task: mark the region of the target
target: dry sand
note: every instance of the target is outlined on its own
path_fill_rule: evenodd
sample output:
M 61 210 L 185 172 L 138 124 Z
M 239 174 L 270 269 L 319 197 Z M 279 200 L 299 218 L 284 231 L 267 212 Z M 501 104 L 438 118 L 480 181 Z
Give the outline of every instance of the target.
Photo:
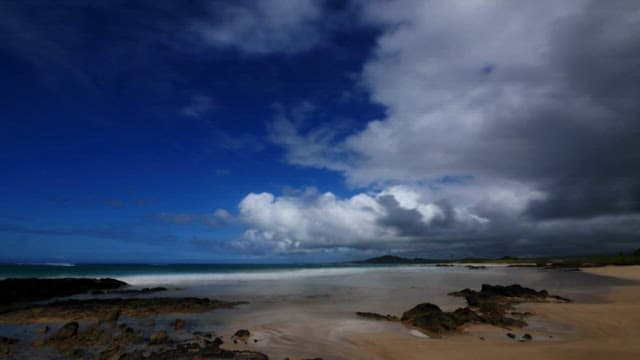
M 509 339 L 505 334 L 509 331 L 485 326 L 474 326 L 467 329 L 464 334 L 456 335 L 441 339 L 427 339 L 410 336 L 400 333 L 380 333 L 362 334 L 348 340 L 369 354 L 370 358 L 385 359 L 445 359 L 449 360 L 462 359 L 587 359 L 591 360 L 602 359 L 640 359 L 640 284 L 628 286 L 612 287 L 604 296 L 606 303 L 588 304 L 573 303 L 565 304 L 528 304 L 524 307 L 545 319 L 544 329 L 517 329 L 514 333 L 521 335 L 528 332 L 534 336 L 534 342 L 520 342 Z M 596 274 L 640 281 L 640 266 L 589 268 L 582 271 Z

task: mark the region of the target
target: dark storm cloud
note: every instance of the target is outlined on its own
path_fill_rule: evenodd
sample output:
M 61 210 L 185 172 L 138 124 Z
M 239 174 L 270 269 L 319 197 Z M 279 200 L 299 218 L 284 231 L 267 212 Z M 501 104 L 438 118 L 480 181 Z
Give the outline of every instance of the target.
M 590 119 L 589 114 L 573 113 L 564 116 L 575 117 L 575 122 L 589 122 L 589 131 L 568 128 L 559 132 L 555 143 L 549 144 L 565 161 L 558 164 L 550 175 L 553 179 L 541 185 L 548 194 L 547 200 L 532 202 L 529 209 L 531 215 L 543 218 L 551 218 L 640 212 L 640 104 L 640 30 L 636 16 L 640 10 L 636 1 L 622 1 L 602 2 L 596 1 L 590 3 L 584 15 L 574 17 L 558 24 L 559 35 L 553 46 L 552 57 L 566 78 L 567 91 L 575 97 L 585 97 L 597 105 L 598 109 L 583 109 L 599 111 L 603 115 Z M 554 156 L 535 159 L 542 162 L 554 161 Z
M 405 251 L 467 251 L 479 253 L 505 252 L 536 253 L 601 251 L 632 246 L 640 240 L 640 93 L 640 4 L 636 1 L 563 1 L 466 3 L 454 8 L 445 1 L 376 1 L 362 6 L 365 20 L 384 28 L 373 57 L 363 66 L 362 81 L 370 89 L 372 100 L 387 107 L 387 116 L 371 121 L 364 130 L 355 132 L 344 141 L 317 141 L 294 127 L 274 141 L 284 147 L 291 163 L 341 171 L 352 185 L 382 189 L 375 197 L 382 208 L 375 223 L 384 229 L 393 229 L 405 242 L 386 242 L 387 247 Z M 393 185 L 412 185 L 416 199 L 401 201 L 401 196 L 384 194 Z M 438 178 L 466 173 L 473 177 L 462 185 L 439 183 Z M 448 215 L 427 217 L 429 205 Z M 377 247 L 379 243 L 364 240 L 359 246 Z
M 526 213 L 537 219 L 549 219 L 569 217 L 587 217 L 599 215 L 636 213 L 640 212 L 640 182 L 635 179 L 589 179 L 578 176 L 562 181 L 557 181 L 543 188 L 548 195 L 547 199 L 531 201 Z
M 442 199 L 434 202 L 433 206 L 439 210 L 440 214 L 426 223 L 423 216 L 417 209 L 409 209 L 402 207 L 393 195 L 382 195 L 377 198 L 378 203 L 384 208 L 385 214 L 378 219 L 379 224 L 385 227 L 395 228 L 400 236 L 417 237 L 433 236 L 444 233 L 449 229 L 455 229 L 456 224 L 456 220 L 453 207 L 449 201 Z
M 406 209 L 401 207 L 393 195 L 383 195 L 376 200 L 386 209 L 386 214 L 378 220 L 379 224 L 397 229 L 401 235 L 412 236 L 424 234 L 427 227 L 425 223 L 422 220 L 422 215 L 415 209 Z

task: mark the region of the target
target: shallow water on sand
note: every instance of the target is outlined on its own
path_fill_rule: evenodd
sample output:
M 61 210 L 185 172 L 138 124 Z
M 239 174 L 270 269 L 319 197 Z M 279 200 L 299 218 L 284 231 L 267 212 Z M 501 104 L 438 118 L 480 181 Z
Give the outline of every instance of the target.
M 601 301 L 596 295 L 612 285 L 621 285 L 624 281 L 595 276 L 580 272 L 556 271 L 522 268 L 490 267 L 478 271 L 460 267 L 403 266 L 371 268 L 366 271 L 304 278 L 290 278 L 282 280 L 240 281 L 193 286 L 177 292 L 181 295 L 214 296 L 221 298 L 247 300 L 251 303 L 234 310 L 215 313 L 194 319 L 196 326 L 214 325 L 210 329 L 222 334 L 232 334 L 238 328 L 249 328 L 259 341 L 248 345 L 252 349 L 262 351 L 278 358 L 292 355 L 341 359 L 362 358 L 362 352 L 348 341 L 351 335 L 361 333 L 384 332 L 403 332 L 412 337 L 410 330 L 399 324 L 367 320 L 355 316 L 356 310 L 398 315 L 419 303 L 432 302 L 447 310 L 451 310 L 464 305 L 464 300 L 446 294 L 465 288 L 479 289 L 482 283 L 507 285 L 515 283 L 537 289 L 546 289 L 552 293 L 583 302 Z
M 146 326 L 146 333 L 167 328 L 170 321 L 179 316 L 187 321 L 187 328 L 179 332 L 170 332 L 170 336 L 177 339 L 185 337 L 192 331 L 211 331 L 224 337 L 225 347 L 249 349 L 265 352 L 273 358 L 322 357 L 326 359 L 347 359 L 366 358 L 348 339 L 355 334 L 382 332 L 402 332 L 414 337 L 402 324 L 367 320 L 355 316 L 356 310 L 398 315 L 419 303 L 432 302 L 449 311 L 464 304 L 464 300 L 446 294 L 466 288 L 479 289 L 482 283 L 507 285 L 515 283 L 536 289 L 546 289 L 552 293 L 583 302 L 600 301 L 596 294 L 613 285 L 624 285 L 625 281 L 592 275 L 582 272 L 526 268 L 490 267 L 474 270 L 462 266 L 446 267 L 412 265 L 408 266 L 351 266 L 297 267 L 226 270 L 222 272 L 172 271 L 132 273 L 123 273 L 116 277 L 136 286 L 167 286 L 169 291 L 147 294 L 143 296 L 198 296 L 229 300 L 244 300 L 250 303 L 232 309 L 200 314 L 176 314 L 157 317 L 152 325 L 144 325 L 150 321 L 129 319 L 130 323 Z M 252 331 L 252 340 L 247 344 L 234 344 L 229 337 L 240 328 Z M 0 326 L 0 335 L 24 337 L 24 328 Z M 112 272 L 93 276 L 114 276 Z

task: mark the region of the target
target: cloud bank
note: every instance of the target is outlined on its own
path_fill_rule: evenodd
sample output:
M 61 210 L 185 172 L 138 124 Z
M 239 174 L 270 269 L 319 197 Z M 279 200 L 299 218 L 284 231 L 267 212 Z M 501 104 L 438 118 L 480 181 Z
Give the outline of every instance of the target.
M 418 250 L 467 248 L 469 252 L 500 252 L 600 251 L 610 248 L 629 248 L 640 239 L 640 148 L 637 143 L 640 133 L 640 7 L 637 2 L 541 1 L 527 3 L 506 1 L 452 3 L 445 1 L 376 1 L 360 3 L 362 22 L 382 29 L 372 57 L 365 62 L 361 77 L 374 102 L 385 106 L 387 116 L 369 121 L 365 129 L 340 140 L 325 126 L 302 132 L 293 120 L 278 116 L 272 129 L 272 140 L 283 147 L 290 163 L 340 171 L 353 187 L 375 189 L 342 200 L 329 193 L 306 197 L 278 197 L 271 194 L 249 194 L 240 204 L 240 214 L 249 227 L 245 240 L 267 243 L 279 249 L 292 249 L 343 246 L 356 248 L 371 246 Z M 442 179 L 463 178 L 464 185 Z

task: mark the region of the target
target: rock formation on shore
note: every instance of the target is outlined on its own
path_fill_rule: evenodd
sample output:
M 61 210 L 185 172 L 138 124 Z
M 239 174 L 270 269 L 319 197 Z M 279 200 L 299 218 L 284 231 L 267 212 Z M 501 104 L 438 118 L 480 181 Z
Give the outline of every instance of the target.
M 112 321 L 122 314 L 131 317 L 142 317 L 168 313 L 193 313 L 209 311 L 224 308 L 231 308 L 245 302 L 230 302 L 204 298 L 187 297 L 189 298 L 116 298 L 80 300 L 74 299 L 43 304 L 38 304 L 16 309 L 6 310 L 0 314 L 0 321 L 11 323 L 37 323 L 43 317 L 50 321 L 80 320 L 95 320 Z
M 400 318 L 390 315 L 384 315 L 367 312 L 356 312 L 358 316 L 376 320 L 399 321 L 409 326 L 418 328 L 432 335 L 438 335 L 456 331 L 466 324 L 475 323 L 482 323 L 506 328 L 527 326 L 526 322 L 522 318 L 527 314 L 520 314 L 519 318 L 514 318 L 515 313 L 510 311 L 515 304 L 523 302 L 567 302 L 571 300 L 555 295 L 551 295 L 545 290 L 538 291 L 518 285 L 502 286 L 498 285 L 494 286 L 483 284 L 480 291 L 465 289 L 449 295 L 465 297 L 468 305 L 450 312 L 444 311 L 436 305 L 429 303 L 422 303 L 403 313 Z
M 94 279 L 88 278 L 64 278 L 48 279 L 28 278 L 24 279 L 12 278 L 0 280 L 0 305 L 8 305 L 16 303 L 46 300 L 56 297 L 62 297 L 85 293 L 91 291 L 99 291 L 117 289 L 129 286 L 125 282 L 109 278 Z
M 116 326 L 105 326 L 99 323 L 94 323 L 79 331 L 79 325 L 75 322 L 71 322 L 62 326 L 51 336 L 43 341 L 35 342 L 34 347 L 48 346 L 69 357 L 74 358 L 108 360 L 114 359 L 123 360 L 213 359 L 262 360 L 268 360 L 268 356 L 260 352 L 243 350 L 228 350 L 221 348 L 223 341 L 218 336 L 213 340 L 211 334 L 200 334 L 194 333 L 192 338 L 180 341 L 172 340 L 167 332 L 163 330 L 152 333 L 146 341 L 140 330 L 136 330 L 125 324 L 121 323 Z

